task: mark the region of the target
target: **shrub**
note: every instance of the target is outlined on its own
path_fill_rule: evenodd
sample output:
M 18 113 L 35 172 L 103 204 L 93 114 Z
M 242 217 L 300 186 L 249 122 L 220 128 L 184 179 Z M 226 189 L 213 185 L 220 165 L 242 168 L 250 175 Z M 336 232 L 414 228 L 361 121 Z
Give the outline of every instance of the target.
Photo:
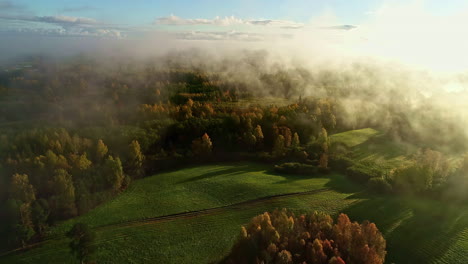
M 381 177 L 375 177 L 368 180 L 368 188 L 372 191 L 376 193 L 391 193 L 392 191 L 392 187 L 390 183 L 388 183 L 388 181 Z
M 332 168 L 342 172 L 346 172 L 346 169 L 354 165 L 354 163 L 350 158 L 343 156 L 331 156 L 330 165 Z
M 315 166 L 301 163 L 290 162 L 288 163 L 284 163 L 280 165 L 277 165 L 274 167 L 275 171 L 282 173 L 293 174 L 305 175 L 316 174 L 318 169 Z
M 370 179 L 376 177 L 381 177 L 380 172 L 367 166 L 362 164 L 356 163 L 356 164 L 346 169 L 346 174 L 349 178 L 353 180 L 361 183 L 365 183 Z

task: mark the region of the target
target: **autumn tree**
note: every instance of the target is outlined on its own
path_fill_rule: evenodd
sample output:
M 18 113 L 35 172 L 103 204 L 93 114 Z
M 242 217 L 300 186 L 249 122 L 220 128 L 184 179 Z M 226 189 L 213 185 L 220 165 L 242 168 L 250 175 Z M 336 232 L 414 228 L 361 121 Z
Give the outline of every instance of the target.
M 323 168 L 324 169 L 328 168 L 328 155 L 330 142 L 326 128 L 322 128 L 321 132 L 317 140 L 318 143 L 320 148 L 319 163 L 319 168 Z
M 210 155 L 212 150 L 212 143 L 210 138 L 206 132 L 201 138 L 196 139 L 192 141 L 192 152 L 196 155 L 201 157 Z
M 253 136 L 254 135 L 256 139 L 256 143 L 259 149 L 260 147 L 260 150 L 263 146 L 264 136 L 262 129 L 260 125 L 257 125 L 254 130 Z
M 135 177 L 139 177 L 143 176 L 144 172 L 143 164 L 145 157 L 142 152 L 141 149 L 139 142 L 137 140 L 133 140 L 129 146 L 128 157 L 126 163 L 127 170 L 130 175 Z
M 102 139 L 99 139 L 96 146 L 95 159 L 95 160 L 99 162 L 103 161 L 108 152 L 108 148 L 104 143 Z
M 276 210 L 271 213 L 264 213 L 253 218 L 250 223 L 242 227 L 240 234 L 230 253 L 225 259 L 224 263 L 306 263 L 329 264 L 359 263 L 364 264 L 383 264 L 385 259 L 386 251 L 385 252 L 386 243 L 382 235 L 374 224 L 366 221 L 361 224 L 350 221 L 346 215 L 341 214 L 336 223 L 328 214 L 316 212 L 311 214 L 297 216 L 286 209 Z
M 24 203 L 29 204 L 36 199 L 34 187 L 30 184 L 28 175 L 24 174 L 14 174 L 12 177 L 11 181 L 10 190 L 10 198 L 13 199 L 20 201 Z
M 283 135 L 278 135 L 276 138 L 273 148 L 273 155 L 277 157 L 281 157 L 285 155 L 287 150 L 285 143 L 285 139 Z

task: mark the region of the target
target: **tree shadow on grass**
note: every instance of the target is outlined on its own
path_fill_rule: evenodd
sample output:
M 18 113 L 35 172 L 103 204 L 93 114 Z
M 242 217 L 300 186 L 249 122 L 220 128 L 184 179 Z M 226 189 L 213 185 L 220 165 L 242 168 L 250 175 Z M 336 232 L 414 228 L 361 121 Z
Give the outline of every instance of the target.
M 324 186 L 325 188 L 329 188 L 335 191 L 343 193 L 357 193 L 362 192 L 366 187 L 360 184 L 350 181 L 345 175 L 338 172 L 331 172 L 327 174 L 321 173 L 317 173 L 313 175 L 299 175 L 279 173 L 273 170 L 266 171 L 268 172 L 268 174 L 284 177 L 284 180 L 274 183 L 277 184 L 286 184 L 291 183 L 295 181 L 313 178 L 320 179 L 330 179 Z
M 197 176 L 186 179 L 182 181 L 178 182 L 180 184 L 197 181 L 211 178 L 221 176 L 230 176 L 244 173 L 253 172 L 263 171 L 264 169 L 254 166 L 247 164 L 245 165 L 236 165 L 233 167 L 228 168 L 205 173 Z
M 367 220 L 375 223 L 384 235 L 387 241 L 387 263 L 431 263 L 436 261 L 442 257 L 457 241 L 459 234 L 468 228 L 468 209 L 466 206 L 445 204 L 443 202 L 427 199 L 408 197 L 381 197 L 370 197 L 366 200 L 355 204 L 342 211 L 349 215 L 352 220 L 360 221 Z M 460 262 L 468 253 L 468 249 L 461 249 L 455 249 L 460 257 Z M 454 260 L 449 260 L 452 264 Z

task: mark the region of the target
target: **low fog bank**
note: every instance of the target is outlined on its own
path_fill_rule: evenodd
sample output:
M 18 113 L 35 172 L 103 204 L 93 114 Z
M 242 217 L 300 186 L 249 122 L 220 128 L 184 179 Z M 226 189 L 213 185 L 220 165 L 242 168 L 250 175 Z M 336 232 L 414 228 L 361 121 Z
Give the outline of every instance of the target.
M 350 129 L 366 127 L 376 127 L 391 133 L 396 139 L 403 138 L 408 141 L 434 142 L 441 149 L 447 144 L 454 146 L 468 138 L 468 128 L 466 101 L 468 97 L 466 75 L 460 74 L 450 74 L 413 68 L 402 63 L 374 58 L 358 56 L 335 56 L 331 54 L 326 59 L 323 53 L 317 56 L 308 53 L 298 53 L 293 50 L 277 52 L 276 47 L 265 48 L 260 46 L 224 45 L 222 43 L 198 42 L 196 46 L 189 42 L 184 43 L 179 41 L 180 46 L 159 50 L 153 54 L 135 50 L 141 54 L 105 52 L 82 52 L 80 56 L 56 56 L 52 58 L 44 57 L 40 59 L 43 68 L 50 68 L 50 74 L 57 74 L 56 69 L 83 63 L 91 66 L 95 73 L 88 76 L 86 81 L 92 89 L 100 90 L 99 82 L 94 81 L 92 75 L 115 76 L 130 83 L 135 81 L 132 76 L 146 71 L 187 70 L 205 74 L 215 82 L 219 80 L 249 92 L 253 97 L 279 97 L 289 99 L 293 102 L 307 97 L 326 98 L 337 101 L 343 112 L 347 113 L 346 118 L 338 121 Z M 75 105 L 85 105 L 75 98 Z

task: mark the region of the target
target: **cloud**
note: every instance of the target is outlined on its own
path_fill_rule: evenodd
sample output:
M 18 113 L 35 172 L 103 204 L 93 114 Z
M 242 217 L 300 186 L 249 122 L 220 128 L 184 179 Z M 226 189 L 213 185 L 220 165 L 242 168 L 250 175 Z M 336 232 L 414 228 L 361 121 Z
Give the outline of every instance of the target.
M 344 30 L 351 30 L 357 28 L 357 26 L 351 25 L 340 25 L 338 26 L 333 26 L 327 27 L 323 27 L 323 29 L 327 29 Z
M 231 31 L 227 32 L 223 31 L 214 32 L 193 31 L 189 32 L 183 32 L 173 33 L 176 39 L 191 40 L 205 40 L 224 41 L 228 40 L 229 41 L 264 41 L 266 37 L 264 34 L 256 33 L 251 33 Z
M 223 26 L 244 25 L 265 26 L 269 26 L 294 29 L 298 28 L 302 28 L 305 24 L 292 21 L 284 20 L 246 20 L 232 16 L 228 17 L 220 17 L 218 16 L 213 19 L 188 19 L 179 17 L 174 15 L 169 15 L 171 16 L 157 18 L 154 22 L 154 24 L 161 25 L 170 25 L 174 26 L 187 25 L 210 25 Z
M 33 21 L 48 23 L 57 24 L 64 26 L 69 25 L 94 25 L 98 24 L 98 21 L 94 19 L 91 18 L 81 17 L 61 16 L 44 16 L 40 17 L 34 17 Z
M 209 25 L 228 26 L 233 25 L 244 24 L 245 22 L 241 19 L 237 18 L 233 16 L 229 17 L 216 17 L 213 19 L 186 19 L 171 15 L 172 16 L 158 18 L 156 19 L 155 24 L 166 25 Z
M 1 31 L 9 33 L 24 33 L 39 34 L 60 36 L 64 36 L 68 35 L 73 36 L 92 36 L 115 37 L 123 37 L 122 30 L 107 24 L 103 23 L 91 18 L 84 17 L 62 16 L 63 15 L 55 16 L 22 16 L 0 15 L 0 20 L 14 21 L 18 21 L 30 23 L 43 23 L 56 26 L 59 28 L 46 28 L 29 25 L 21 27 L 5 28 Z
M 1 15 L 0 19 L 9 20 L 25 21 L 32 22 L 38 22 L 56 24 L 64 26 L 69 25 L 94 25 L 99 23 L 95 20 L 96 19 L 81 17 L 63 16 L 17 16 Z

